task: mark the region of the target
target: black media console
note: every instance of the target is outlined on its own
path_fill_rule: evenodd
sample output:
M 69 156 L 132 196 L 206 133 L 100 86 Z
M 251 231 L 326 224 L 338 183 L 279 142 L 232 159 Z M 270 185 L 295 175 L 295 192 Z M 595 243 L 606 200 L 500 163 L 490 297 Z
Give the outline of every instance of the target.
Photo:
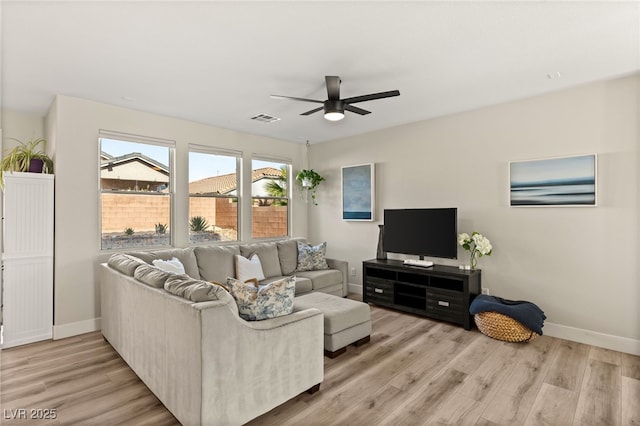
M 401 260 L 369 260 L 363 262 L 363 302 L 371 303 L 462 325 L 467 331 L 472 326 L 472 320 L 469 311 L 469 305 L 476 296 L 481 293 L 481 270 L 462 270 L 457 267 L 437 265 L 431 267 L 407 266 Z

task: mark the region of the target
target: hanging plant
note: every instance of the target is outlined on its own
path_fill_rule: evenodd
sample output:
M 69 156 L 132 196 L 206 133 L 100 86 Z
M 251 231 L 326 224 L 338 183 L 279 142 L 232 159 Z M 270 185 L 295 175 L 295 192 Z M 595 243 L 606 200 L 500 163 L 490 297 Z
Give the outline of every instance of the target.
M 296 180 L 300 186 L 300 189 L 304 191 L 305 189 L 311 195 L 313 204 L 318 206 L 316 199 L 316 190 L 318 186 L 325 178 L 320 175 L 312 169 L 301 169 L 296 176 Z

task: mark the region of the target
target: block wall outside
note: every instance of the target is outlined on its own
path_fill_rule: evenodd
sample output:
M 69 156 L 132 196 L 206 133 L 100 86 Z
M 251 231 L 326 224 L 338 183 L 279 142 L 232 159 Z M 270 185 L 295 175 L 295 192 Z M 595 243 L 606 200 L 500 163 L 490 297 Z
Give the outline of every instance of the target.
M 189 217 L 200 216 L 206 218 L 209 224 L 220 228 L 237 230 L 237 213 L 238 209 L 237 202 L 227 198 L 190 197 L 189 204 Z
M 254 238 L 275 237 L 286 236 L 288 225 L 287 221 L 288 215 L 288 206 L 252 206 L 252 237 Z
M 159 196 L 103 194 L 102 201 L 102 227 L 103 233 L 123 233 L 125 228 L 132 228 L 136 234 L 144 232 L 155 232 L 155 225 L 160 223 L 169 225 L 169 197 Z M 237 214 L 238 204 L 229 199 L 219 198 L 191 197 L 189 203 L 189 217 L 202 216 L 206 218 L 209 224 L 224 229 L 237 233 Z M 277 237 L 287 235 L 288 206 L 252 206 L 252 238 Z
M 155 225 L 159 223 L 170 225 L 170 200 L 169 196 L 103 194 L 102 199 L 102 233 L 122 232 L 127 228 L 132 228 L 136 233 L 145 232 L 155 232 Z

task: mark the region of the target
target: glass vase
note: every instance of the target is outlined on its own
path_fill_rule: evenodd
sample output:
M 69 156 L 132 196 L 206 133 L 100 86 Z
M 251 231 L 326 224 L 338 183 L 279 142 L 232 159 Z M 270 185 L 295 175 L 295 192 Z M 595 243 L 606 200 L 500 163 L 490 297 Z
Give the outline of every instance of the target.
M 474 250 L 471 251 L 470 260 L 470 268 L 472 269 L 476 269 L 478 257 L 478 251 L 474 249 Z

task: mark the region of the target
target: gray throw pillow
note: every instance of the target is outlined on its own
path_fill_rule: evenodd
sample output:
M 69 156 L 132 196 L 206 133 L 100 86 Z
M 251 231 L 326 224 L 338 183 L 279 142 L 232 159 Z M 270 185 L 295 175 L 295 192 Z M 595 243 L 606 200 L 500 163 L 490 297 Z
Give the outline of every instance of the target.
M 164 271 L 154 266 L 148 265 L 146 263 L 137 267 L 134 273 L 134 277 L 139 281 L 143 283 L 152 287 L 159 288 L 164 288 L 164 285 L 167 279 L 176 274 Z
M 173 275 L 167 279 L 164 285 L 165 290 L 174 295 L 179 296 L 194 302 L 199 302 L 215 300 L 219 300 L 218 293 L 226 291 L 221 286 L 212 284 L 204 281 L 194 279 L 185 274 L 183 275 Z
M 120 253 L 113 254 L 108 260 L 107 264 L 114 269 L 120 272 L 129 276 L 133 276 L 136 269 L 141 265 L 147 264 L 141 259 L 137 257 L 126 254 Z

